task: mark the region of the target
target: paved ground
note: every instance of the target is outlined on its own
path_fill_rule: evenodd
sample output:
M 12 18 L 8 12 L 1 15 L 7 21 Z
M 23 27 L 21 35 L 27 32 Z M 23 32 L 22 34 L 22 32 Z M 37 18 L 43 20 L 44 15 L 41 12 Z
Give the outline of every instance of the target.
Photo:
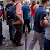
M 2 26 L 3 32 L 2 30 L 3 35 L 7 38 L 4 40 L 4 45 L 0 46 L 0 50 L 25 50 L 25 39 L 24 34 L 22 38 L 22 42 L 24 45 L 20 47 L 18 47 L 14 46 L 10 40 L 9 39 L 9 29 L 8 24 L 7 26 L 5 20 L 3 23 L 2 21 L 3 25 L 3 28 Z M 27 42 L 27 50 L 28 50 L 28 45 L 29 47 L 30 41 L 31 41 L 33 37 L 33 32 L 35 31 L 31 31 L 29 35 L 28 33 Z M 38 42 L 37 42 L 33 50 L 39 50 L 39 47 Z

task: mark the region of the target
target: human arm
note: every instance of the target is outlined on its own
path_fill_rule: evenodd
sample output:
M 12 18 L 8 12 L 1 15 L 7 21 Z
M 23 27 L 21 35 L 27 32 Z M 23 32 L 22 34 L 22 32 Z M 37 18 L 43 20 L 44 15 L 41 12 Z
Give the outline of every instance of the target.
M 50 23 L 48 21 L 48 16 L 44 13 L 40 15 L 43 15 L 43 17 L 41 16 L 40 20 L 40 24 L 42 27 L 49 26 L 50 28 Z
M 21 3 L 19 2 L 16 7 L 16 17 L 19 19 L 16 21 L 12 21 L 13 24 L 22 24 L 20 23 L 24 24 L 23 16 L 22 11 Z

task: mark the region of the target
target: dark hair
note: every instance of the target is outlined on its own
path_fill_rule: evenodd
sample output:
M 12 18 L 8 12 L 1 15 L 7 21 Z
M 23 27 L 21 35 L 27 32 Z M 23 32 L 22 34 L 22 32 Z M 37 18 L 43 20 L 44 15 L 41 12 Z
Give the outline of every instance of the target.
M 36 1 L 32 1 L 32 5 L 33 7 L 36 3 Z
M 14 2 L 16 1 L 14 0 L 10 0 Z
M 43 4 L 47 2 L 48 1 L 50 0 L 41 0 L 42 5 Z
M 38 5 L 40 1 L 37 1 L 37 3 Z

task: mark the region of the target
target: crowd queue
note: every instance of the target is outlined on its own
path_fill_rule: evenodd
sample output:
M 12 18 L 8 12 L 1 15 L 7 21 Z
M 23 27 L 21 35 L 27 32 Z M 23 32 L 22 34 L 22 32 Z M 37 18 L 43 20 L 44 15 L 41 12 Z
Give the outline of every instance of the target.
M 24 4 L 22 0 L 10 0 L 8 4 L 4 7 L 4 4 L 1 4 L 0 7 L 0 47 L 3 43 L 3 41 L 5 38 L 2 33 L 2 21 L 6 20 L 7 25 L 9 25 L 9 31 L 10 39 L 14 45 L 15 44 L 17 46 L 22 46 L 23 44 L 21 42 L 22 36 L 25 32 L 25 28 L 27 25 L 28 29 L 28 33 L 32 32 L 30 31 L 33 30 L 34 32 L 33 39 L 30 43 L 28 50 L 33 50 L 33 48 L 35 44 L 37 41 L 38 39 L 39 42 L 40 50 L 50 50 L 50 8 L 46 10 L 46 7 L 50 5 L 50 0 L 41 0 L 36 2 L 36 0 L 35 1 L 33 0 L 31 5 L 29 2 L 30 1 L 25 1 Z

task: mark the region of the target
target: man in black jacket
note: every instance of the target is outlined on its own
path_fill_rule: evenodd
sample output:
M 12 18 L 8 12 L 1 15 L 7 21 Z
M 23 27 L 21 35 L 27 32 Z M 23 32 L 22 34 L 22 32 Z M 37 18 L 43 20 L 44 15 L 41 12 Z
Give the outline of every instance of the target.
M 9 7 L 14 5 L 15 1 L 16 0 L 10 0 L 10 1 L 6 6 L 5 11 L 5 17 L 7 22 L 9 26 L 9 28 L 10 38 L 11 42 L 13 40 L 13 36 L 12 36 L 14 33 L 14 27 L 12 23 L 12 19 L 11 21 L 9 14 L 8 16 L 7 11 L 6 9 L 9 8 Z

